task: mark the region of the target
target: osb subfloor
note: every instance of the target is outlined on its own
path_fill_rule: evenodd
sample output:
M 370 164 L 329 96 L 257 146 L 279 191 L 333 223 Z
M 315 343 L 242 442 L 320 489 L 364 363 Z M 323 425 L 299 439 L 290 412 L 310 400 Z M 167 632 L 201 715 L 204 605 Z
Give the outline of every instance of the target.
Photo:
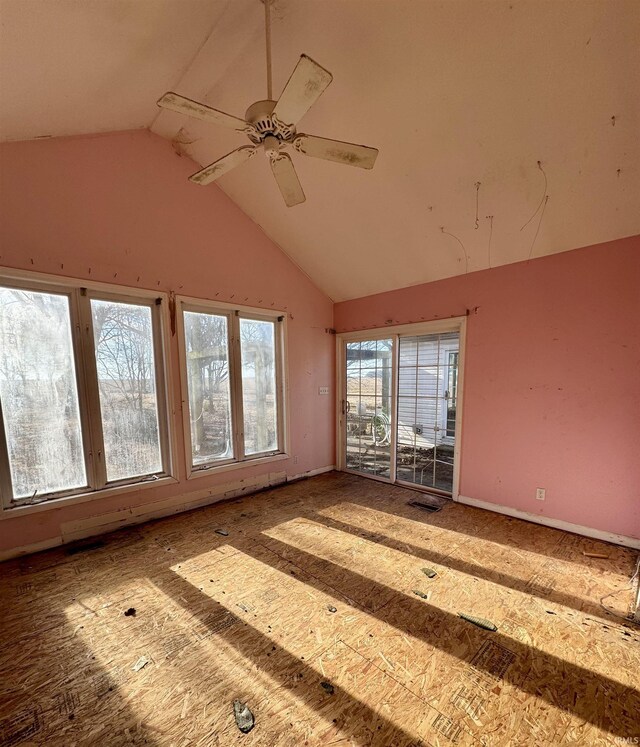
M 225 745 L 377 745 L 386 747 L 428 745 L 612 745 L 640 735 L 640 628 L 606 613 L 599 601 L 625 615 L 637 552 L 452 503 L 433 515 L 406 504 L 414 492 L 347 475 L 334 473 L 69 547 L 13 561 L 1 567 L 0 741 L 4 745 L 150 745 L 183 747 Z M 246 701 L 256 717 L 255 729 L 245 736 L 234 724 L 232 700 Z M 499 630 L 490 633 L 458 617 L 460 611 L 491 620 Z M 430 580 L 421 569 L 434 568 L 438 575 Z M 589 558 L 584 552 L 605 554 L 606 558 Z

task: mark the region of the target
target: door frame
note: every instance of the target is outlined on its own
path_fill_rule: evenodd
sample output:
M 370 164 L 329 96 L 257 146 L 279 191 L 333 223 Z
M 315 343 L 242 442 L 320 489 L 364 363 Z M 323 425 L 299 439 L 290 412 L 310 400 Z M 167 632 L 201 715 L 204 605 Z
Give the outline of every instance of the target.
M 336 335 L 336 466 L 337 470 L 391 484 L 396 484 L 423 492 L 438 492 L 434 490 L 405 482 L 399 483 L 396 479 L 397 406 L 398 398 L 398 337 L 451 332 L 459 332 L 458 384 L 457 388 L 456 429 L 454 448 L 454 471 L 451 498 L 455 501 L 459 500 L 459 494 L 465 378 L 466 323 L 467 316 L 459 316 L 445 319 L 360 330 Z M 346 343 L 364 340 L 375 340 L 393 338 L 392 373 L 392 416 L 391 461 L 390 478 L 364 474 L 346 468 L 345 430 L 346 424 L 346 414 L 344 410 L 346 399 Z

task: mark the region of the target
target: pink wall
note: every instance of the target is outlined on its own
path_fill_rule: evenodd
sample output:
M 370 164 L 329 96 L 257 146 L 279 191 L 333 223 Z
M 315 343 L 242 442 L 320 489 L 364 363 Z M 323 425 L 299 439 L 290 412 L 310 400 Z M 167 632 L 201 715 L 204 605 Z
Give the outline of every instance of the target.
M 333 324 L 343 331 L 461 315 L 477 307 L 468 320 L 461 481 L 462 495 L 640 539 L 640 274 L 640 236 L 338 304 L 333 305 L 239 209 L 216 187 L 198 188 L 185 180 L 195 165 L 176 155 L 164 140 L 143 131 L 91 137 L 35 141 L 0 146 L 0 265 L 147 288 L 289 311 L 289 369 L 292 453 L 298 458 L 186 482 L 182 442 L 178 453 L 181 484 L 0 520 L 0 551 L 58 536 L 60 524 L 272 471 L 298 474 L 334 463 L 333 398 L 318 396 L 318 386 L 333 385 L 334 339 L 324 331 Z M 546 502 L 534 501 L 535 487 L 547 488 Z M 171 364 L 177 371 L 177 350 L 174 341 Z M 181 435 L 180 411 L 173 418 Z
M 640 539 L 640 235 L 630 238 L 337 304 L 334 313 L 337 331 L 384 327 L 388 319 L 398 324 L 462 315 L 469 309 L 467 333 L 460 491 L 461 495 Z M 546 502 L 535 501 L 536 486 L 546 488 Z
M 285 470 L 290 476 L 334 464 L 334 418 L 332 397 L 318 396 L 318 386 L 333 385 L 335 339 L 324 331 L 332 326 L 332 303 L 216 186 L 201 188 L 186 181 L 195 164 L 175 154 L 169 143 L 144 130 L 99 136 L 11 143 L 0 146 L 0 265 L 66 276 L 181 293 L 187 295 L 259 307 L 283 309 L 289 313 L 288 337 L 292 459 L 186 482 L 180 410 L 174 414 L 174 425 L 180 438 L 178 461 L 180 484 L 0 520 L 0 551 L 58 536 L 61 523 L 163 499 L 260 474 Z M 170 364 L 178 371 L 177 346 L 174 337 Z M 180 403 L 179 383 L 175 377 L 175 402 Z

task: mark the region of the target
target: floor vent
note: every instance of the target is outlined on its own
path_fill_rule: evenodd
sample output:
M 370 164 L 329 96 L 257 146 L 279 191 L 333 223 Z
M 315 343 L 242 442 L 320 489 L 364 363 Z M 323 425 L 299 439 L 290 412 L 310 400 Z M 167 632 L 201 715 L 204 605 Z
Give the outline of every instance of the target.
M 439 504 L 435 503 L 427 502 L 423 500 L 420 501 L 416 500 L 408 501 L 408 505 L 430 512 L 436 512 L 442 509 L 443 504 Z

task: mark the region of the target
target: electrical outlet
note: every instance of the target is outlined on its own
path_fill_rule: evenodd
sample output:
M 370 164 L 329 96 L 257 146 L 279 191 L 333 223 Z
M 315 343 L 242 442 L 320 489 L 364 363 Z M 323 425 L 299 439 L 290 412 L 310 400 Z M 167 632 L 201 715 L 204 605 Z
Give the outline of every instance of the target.
M 320 386 L 318 389 L 318 394 L 321 395 L 328 395 L 329 393 L 329 387 L 327 386 Z
M 546 490 L 543 488 L 537 488 L 536 491 L 536 500 L 542 501 L 546 500 L 545 499 Z

